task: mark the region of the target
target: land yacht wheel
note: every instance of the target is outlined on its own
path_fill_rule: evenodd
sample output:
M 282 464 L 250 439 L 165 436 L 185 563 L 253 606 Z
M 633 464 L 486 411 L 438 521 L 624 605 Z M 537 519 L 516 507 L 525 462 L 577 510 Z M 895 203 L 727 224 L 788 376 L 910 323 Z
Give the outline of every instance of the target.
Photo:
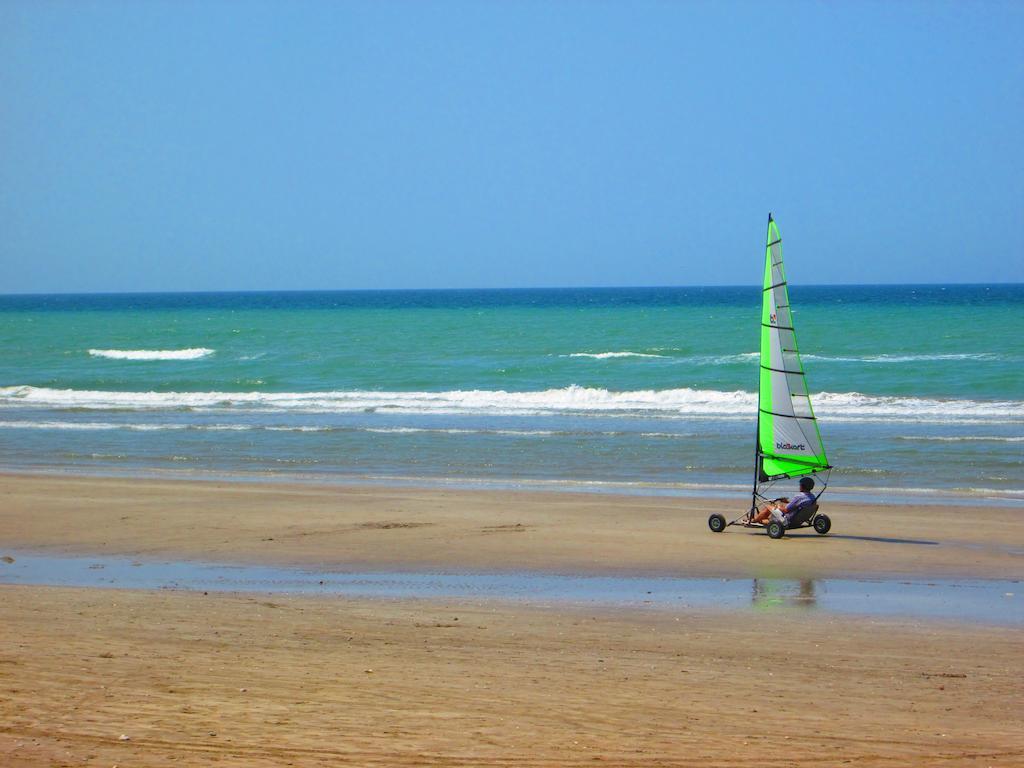
M 775 539 L 781 539 L 785 533 L 785 528 L 783 524 L 777 521 L 771 521 L 767 527 L 767 533 L 770 538 Z
M 711 515 L 708 519 L 708 525 L 711 531 L 716 533 L 724 531 L 726 524 L 725 516 L 716 513 Z
M 818 514 L 813 521 L 813 526 L 816 532 L 821 535 L 827 534 L 831 528 L 831 520 L 826 514 Z

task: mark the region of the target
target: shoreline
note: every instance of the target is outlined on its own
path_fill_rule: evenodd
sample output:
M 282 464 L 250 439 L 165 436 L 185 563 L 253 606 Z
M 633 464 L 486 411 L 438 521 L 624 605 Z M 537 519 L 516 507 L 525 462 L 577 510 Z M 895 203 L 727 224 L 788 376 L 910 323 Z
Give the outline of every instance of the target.
M 652 481 L 628 481 L 521 479 L 379 475 L 345 475 L 338 473 L 321 473 L 227 470 L 168 469 L 153 467 L 127 467 L 122 470 L 72 466 L 21 467 L 0 464 L 0 476 L 51 477 L 75 477 L 120 480 L 127 479 L 225 483 L 304 485 L 327 487 L 366 487 L 435 490 L 575 494 L 651 498 L 733 500 L 750 495 L 749 485 L 714 485 L 694 483 L 663 484 Z M 970 505 L 985 507 L 1024 507 L 1024 489 L 978 489 L 916 488 L 906 489 L 863 486 L 845 486 L 842 490 L 828 491 L 828 499 L 848 504 L 869 504 L 881 494 L 889 494 L 892 506 L 919 506 L 952 507 Z
M 838 502 L 822 504 L 833 519 L 833 532 L 822 538 L 804 528 L 775 543 L 761 532 L 737 527 L 715 535 L 705 526 L 709 513 L 742 514 L 730 500 L 516 491 L 479 491 L 399 487 L 134 479 L 0 474 L 0 538 L 9 548 L 49 555 L 83 554 L 376 571 L 449 570 L 740 578 L 823 578 L 924 576 L 985 579 L 1024 579 L 1024 517 L 1017 508 L 902 505 L 896 509 Z

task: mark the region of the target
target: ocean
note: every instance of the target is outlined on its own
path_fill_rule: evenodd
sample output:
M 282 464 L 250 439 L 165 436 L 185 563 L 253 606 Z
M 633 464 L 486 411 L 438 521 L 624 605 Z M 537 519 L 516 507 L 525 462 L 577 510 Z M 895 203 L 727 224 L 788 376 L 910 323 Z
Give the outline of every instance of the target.
M 753 465 L 761 288 L 748 287 L 66 295 L 0 296 L 0 467 L 5 470 L 406 484 L 723 496 L 749 493 Z M 791 286 L 794 319 L 814 406 L 833 471 L 829 492 L 850 497 L 1019 504 L 1024 503 L 1024 286 Z

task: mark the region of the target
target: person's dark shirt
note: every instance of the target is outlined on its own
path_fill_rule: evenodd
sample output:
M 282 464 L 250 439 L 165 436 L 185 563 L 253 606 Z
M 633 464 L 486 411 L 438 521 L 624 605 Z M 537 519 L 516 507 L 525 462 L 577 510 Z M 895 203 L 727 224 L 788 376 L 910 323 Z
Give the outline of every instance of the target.
M 785 511 L 787 515 L 791 515 L 817 501 L 813 493 L 806 491 L 801 491 L 794 495 L 790 500 L 786 506 Z

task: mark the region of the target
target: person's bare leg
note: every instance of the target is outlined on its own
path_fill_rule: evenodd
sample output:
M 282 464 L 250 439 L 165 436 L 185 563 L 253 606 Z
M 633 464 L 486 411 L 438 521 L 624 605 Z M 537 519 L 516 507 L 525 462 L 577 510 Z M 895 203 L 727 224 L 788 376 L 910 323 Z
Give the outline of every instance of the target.
M 769 519 L 775 507 L 773 506 L 768 506 L 755 515 L 750 522 L 755 523 L 762 523 Z

